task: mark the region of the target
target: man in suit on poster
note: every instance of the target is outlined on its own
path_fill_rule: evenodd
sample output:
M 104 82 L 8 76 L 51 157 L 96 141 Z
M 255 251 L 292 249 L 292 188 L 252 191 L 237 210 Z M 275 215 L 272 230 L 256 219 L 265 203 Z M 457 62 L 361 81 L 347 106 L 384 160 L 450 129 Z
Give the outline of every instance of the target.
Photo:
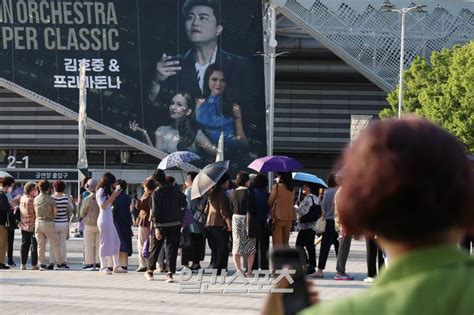
M 152 80 L 148 95 L 149 100 L 153 102 L 158 98 L 169 98 L 180 90 L 188 92 L 194 98 L 204 98 L 204 75 L 208 66 L 215 63 L 220 64 L 226 74 L 227 92 L 228 98 L 244 107 L 249 106 L 256 101 L 254 92 L 252 92 L 251 72 L 247 59 L 225 51 L 218 45 L 219 37 L 224 30 L 220 20 L 220 8 L 218 0 L 186 0 L 181 11 L 185 19 L 185 27 L 186 35 L 193 47 L 185 53 L 174 57 L 163 54 L 161 58 L 156 65 L 156 70 Z M 178 81 L 172 83 L 171 77 Z

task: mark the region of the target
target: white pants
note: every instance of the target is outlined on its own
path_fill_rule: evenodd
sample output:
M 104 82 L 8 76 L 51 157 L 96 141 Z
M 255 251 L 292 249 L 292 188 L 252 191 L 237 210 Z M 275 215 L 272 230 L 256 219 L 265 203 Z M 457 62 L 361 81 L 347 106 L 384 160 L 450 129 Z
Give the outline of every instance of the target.
M 100 247 L 99 232 L 97 226 L 84 225 L 84 229 L 83 233 L 84 239 L 84 257 L 86 265 L 99 264 L 99 245 Z
M 62 258 L 62 262 L 53 255 L 52 247 L 50 245 L 50 261 L 55 261 L 60 264 L 62 263 L 66 263 L 67 261 L 67 250 L 66 243 L 69 233 L 69 224 L 68 222 L 60 223 L 54 222 L 55 233 L 56 232 L 57 233 L 59 241 L 59 245 L 61 253 Z
M 35 236 L 37 240 L 38 246 L 38 260 L 40 265 L 45 265 L 45 258 L 46 244 L 48 240 L 50 244 L 50 263 L 60 264 L 62 260 L 63 260 L 59 242 L 58 235 L 56 231 L 54 226 L 54 222 L 48 222 L 36 220 L 35 227 Z M 55 257 L 61 261 L 57 261 L 51 260 Z

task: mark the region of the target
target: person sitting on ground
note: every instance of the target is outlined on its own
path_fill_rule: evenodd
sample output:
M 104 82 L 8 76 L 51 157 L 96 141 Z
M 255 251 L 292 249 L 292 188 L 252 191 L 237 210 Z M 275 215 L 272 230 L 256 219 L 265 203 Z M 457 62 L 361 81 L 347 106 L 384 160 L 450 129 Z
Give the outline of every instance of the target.
M 456 246 L 464 234 L 474 231 L 474 177 L 463 146 L 455 137 L 426 120 L 411 117 L 397 120 L 393 119 L 373 122 L 344 153 L 344 177 L 338 203 L 338 209 L 341 222 L 349 235 L 377 236 L 376 241 L 387 253 L 390 258 L 390 265 L 380 273 L 372 287 L 362 294 L 347 298 L 316 304 L 301 311 L 300 315 L 327 314 L 431 314 L 472 314 L 474 310 L 474 282 L 467 279 L 474 279 L 474 259 Z M 284 314 L 281 295 L 272 293 L 262 314 Z M 310 299 L 313 303 L 317 301 L 317 294 L 311 291 Z

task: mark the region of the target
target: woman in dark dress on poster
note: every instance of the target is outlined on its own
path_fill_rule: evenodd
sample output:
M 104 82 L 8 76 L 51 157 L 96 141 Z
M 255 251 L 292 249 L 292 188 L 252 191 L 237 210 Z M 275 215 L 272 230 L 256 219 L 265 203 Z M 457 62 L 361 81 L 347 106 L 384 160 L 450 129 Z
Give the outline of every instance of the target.
M 123 269 L 128 270 L 128 257 L 132 255 L 132 221 L 130 213 L 131 198 L 126 194 L 127 184 L 125 180 L 119 179 L 116 184 L 121 187 L 122 191 L 115 200 L 114 203 L 113 214 L 114 212 L 114 224 L 120 239 L 120 251 L 119 255 L 120 263 Z

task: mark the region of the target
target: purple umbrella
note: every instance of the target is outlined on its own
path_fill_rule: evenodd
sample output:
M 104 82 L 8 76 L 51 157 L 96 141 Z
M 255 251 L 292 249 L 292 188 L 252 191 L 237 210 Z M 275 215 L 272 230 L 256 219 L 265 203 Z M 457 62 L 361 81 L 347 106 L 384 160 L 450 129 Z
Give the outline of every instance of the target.
M 303 166 L 301 163 L 294 159 L 286 156 L 267 156 L 265 157 L 259 158 L 253 161 L 248 167 L 249 168 L 263 173 L 266 172 L 290 172 L 302 168 Z

